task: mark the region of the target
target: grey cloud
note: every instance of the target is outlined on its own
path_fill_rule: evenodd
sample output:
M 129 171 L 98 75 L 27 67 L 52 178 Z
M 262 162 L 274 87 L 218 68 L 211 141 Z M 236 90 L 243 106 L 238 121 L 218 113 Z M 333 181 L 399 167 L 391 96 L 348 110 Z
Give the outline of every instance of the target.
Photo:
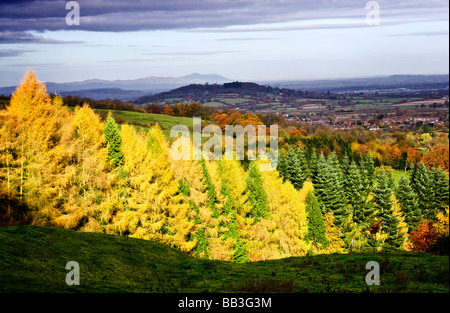
M 367 11 L 365 7 L 367 1 L 355 0 L 324 1 L 310 0 L 204 0 L 191 1 L 181 0 L 144 0 L 134 1 L 112 0 L 107 1 L 95 0 L 77 0 L 80 5 L 81 25 L 77 26 L 68 26 L 65 22 L 65 17 L 68 12 L 65 8 L 66 0 L 36 0 L 34 1 L 1 1 L 0 6 L 0 31 L 59 30 L 74 30 L 79 29 L 91 31 L 108 31 L 115 32 L 143 30 L 217 28 L 293 21 L 298 20 L 332 18 L 355 18 L 363 20 Z M 379 0 L 381 17 L 404 18 L 409 17 L 434 19 L 444 15 L 448 20 L 448 2 L 444 0 L 427 1 L 417 0 L 399 1 Z
M 41 35 L 34 35 L 28 32 L 22 31 L 0 31 L 0 44 L 21 43 L 35 43 L 52 44 L 83 43 L 80 41 L 67 41 L 57 40 L 46 38 Z
M 0 58 L 9 57 L 13 57 L 20 56 L 24 53 L 29 52 L 33 52 L 36 50 L 24 50 L 6 49 L 2 49 L 4 50 L 0 50 Z
M 366 22 L 352 23 L 341 23 L 337 22 L 335 23 L 319 24 L 313 23 L 301 25 L 277 26 L 278 25 L 258 26 L 247 26 L 231 28 L 203 28 L 183 30 L 183 32 L 213 33 L 230 33 L 249 32 L 288 31 L 308 30 L 321 29 L 339 29 L 352 28 L 371 27 L 375 26 L 369 26 Z M 377 27 L 390 26 L 403 24 L 410 23 L 410 21 L 400 21 L 396 22 L 384 22 L 376 26 Z

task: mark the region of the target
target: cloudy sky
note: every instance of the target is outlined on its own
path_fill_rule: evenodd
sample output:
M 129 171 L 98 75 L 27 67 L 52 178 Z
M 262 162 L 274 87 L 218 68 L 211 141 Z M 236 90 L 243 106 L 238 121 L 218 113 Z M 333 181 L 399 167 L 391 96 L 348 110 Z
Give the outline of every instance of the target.
M 81 81 L 87 79 L 132 79 L 153 76 L 182 76 L 194 73 L 216 73 L 232 79 L 259 81 L 266 80 L 338 78 L 398 74 L 447 74 L 449 66 L 449 4 L 447 0 L 362 1 L 358 0 L 144 0 L 133 1 L 113 0 L 78 0 L 80 11 L 80 25 L 67 25 L 66 16 L 72 17 L 72 7 L 66 8 L 67 0 L 2 0 L 0 4 L 0 86 L 17 85 L 28 68 L 33 68 L 41 80 L 57 82 Z M 379 8 L 379 24 L 375 25 L 377 9 Z

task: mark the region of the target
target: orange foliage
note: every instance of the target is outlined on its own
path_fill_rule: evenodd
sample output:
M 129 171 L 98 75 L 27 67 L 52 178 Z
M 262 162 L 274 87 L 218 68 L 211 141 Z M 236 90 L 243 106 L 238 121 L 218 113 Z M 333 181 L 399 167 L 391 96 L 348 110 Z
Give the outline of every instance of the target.
M 231 119 L 235 120 L 241 117 L 241 114 L 237 112 L 233 112 L 235 113 L 230 114 Z
M 256 129 L 257 125 L 263 125 L 263 124 L 259 117 L 254 114 L 250 113 L 245 113 L 245 114 L 238 118 L 235 123 L 236 125 L 240 125 L 244 127 L 244 129 L 247 125 L 251 125 L 255 126 Z
M 296 129 L 292 130 L 289 134 L 290 137 L 302 137 L 306 135 L 306 130 L 305 130 L 301 128 L 300 129 Z
M 402 152 L 407 152 L 410 147 L 406 142 L 405 140 L 402 140 L 398 142 L 397 145 L 401 152 L 404 153 Z
M 419 164 L 422 158 L 422 156 L 419 151 L 413 148 L 409 148 L 407 151 L 407 164 L 413 164 L 416 166 Z
M 386 164 L 396 168 L 398 167 L 401 160 L 401 152 L 397 145 L 396 145 L 391 146 L 387 145 L 386 144 L 383 158 Z
M 409 238 L 412 244 L 412 251 L 418 252 L 422 251 L 423 252 L 429 252 L 438 239 L 438 234 L 433 223 L 430 221 L 426 221 L 424 220 L 417 228 L 415 231 L 411 231 Z
M 424 156 L 422 160 L 427 167 L 429 168 L 433 168 L 433 167 L 437 168 L 441 167 L 444 170 L 448 172 L 449 170 L 449 147 L 439 147 Z
M 220 113 L 222 114 L 215 115 L 215 117 L 214 118 L 217 124 L 221 129 L 223 131 L 225 130 L 225 126 L 228 125 L 232 125 L 232 121 L 230 116 L 224 113 Z
M 170 106 L 166 104 L 163 111 L 163 114 L 166 115 L 174 116 L 175 114 L 173 110 Z

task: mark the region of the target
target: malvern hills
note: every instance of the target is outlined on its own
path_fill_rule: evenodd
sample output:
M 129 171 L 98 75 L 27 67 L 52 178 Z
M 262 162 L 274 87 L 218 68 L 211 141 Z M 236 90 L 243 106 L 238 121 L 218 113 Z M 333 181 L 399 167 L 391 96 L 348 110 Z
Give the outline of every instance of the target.
M 178 77 L 165 77 L 151 76 L 143 78 L 127 80 L 120 79 L 116 80 L 89 79 L 84 81 L 60 83 L 52 82 L 47 82 L 46 86 L 49 93 L 57 93 L 63 96 L 70 95 L 78 95 L 84 97 L 89 97 L 97 100 L 107 98 L 118 99 L 128 101 L 146 95 L 169 90 L 191 84 L 202 84 L 206 83 L 215 84 L 219 84 L 231 81 L 232 80 L 216 74 L 202 74 L 194 73 L 189 75 Z M 9 95 L 15 90 L 16 86 L 9 86 L 7 87 L 0 87 L 0 94 Z
M 210 91 L 210 85 L 220 85 L 236 81 L 217 74 L 205 74 L 193 73 L 185 76 L 175 77 L 167 76 L 163 77 L 153 76 L 129 80 L 121 79 L 114 80 L 92 79 L 80 81 L 60 83 L 47 81 L 46 86 L 49 93 L 57 93 L 62 96 L 75 95 L 99 100 L 108 98 L 143 103 L 154 95 L 161 99 L 160 93 L 172 91 L 176 93 L 192 91 L 192 88 L 184 89 L 178 88 L 190 85 L 201 85 L 204 91 Z M 423 89 L 448 89 L 449 77 L 448 75 L 396 75 L 358 78 L 307 80 L 255 81 L 255 83 L 262 84 L 261 88 L 268 87 L 294 91 L 312 91 L 322 93 L 330 92 L 334 93 L 365 90 Z M 0 87 L 0 95 L 9 95 L 13 93 L 16 86 Z M 248 83 L 241 86 L 242 89 L 254 89 L 255 84 Z M 197 92 L 201 88 L 197 86 Z M 142 97 L 150 97 L 140 99 Z

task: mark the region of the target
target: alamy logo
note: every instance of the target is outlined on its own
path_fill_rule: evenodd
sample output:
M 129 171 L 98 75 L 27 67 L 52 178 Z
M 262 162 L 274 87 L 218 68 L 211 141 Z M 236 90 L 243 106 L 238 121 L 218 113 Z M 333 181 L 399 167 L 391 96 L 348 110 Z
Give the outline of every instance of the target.
M 370 270 L 367 274 L 365 280 L 367 285 L 380 285 L 380 268 L 378 262 L 374 261 L 369 261 L 366 265 L 365 267 L 368 271 L 370 268 Z
M 67 272 L 66 278 L 65 280 L 67 285 L 80 285 L 80 267 L 77 261 L 69 261 L 66 265 L 66 270 L 71 270 L 68 274 Z
M 366 10 L 370 10 L 366 15 L 366 24 L 370 26 L 379 25 L 380 25 L 380 6 L 378 2 L 376 1 L 370 1 L 366 3 Z
M 225 125 L 225 136 L 224 141 L 221 128 L 217 125 L 208 125 L 201 130 L 201 118 L 193 117 L 193 136 L 191 145 L 191 134 L 189 128 L 184 125 L 177 125 L 173 127 L 170 132 L 170 137 L 178 137 L 172 144 L 170 150 L 170 155 L 173 160 L 201 160 L 202 157 L 207 160 L 244 160 L 245 156 L 244 146 L 245 140 L 245 134 L 247 134 L 247 154 L 248 160 L 256 160 L 257 156 L 261 160 L 260 167 L 260 171 L 271 171 L 276 169 L 278 161 L 278 125 L 271 125 L 269 134 L 270 148 L 267 152 L 267 130 L 265 125 L 248 125 L 244 127 L 240 125 Z M 212 137 L 204 143 L 202 148 L 201 142 L 202 137 Z M 236 142 L 236 147 L 234 150 L 234 142 Z
M 78 2 L 76 1 L 68 1 L 65 6 L 66 10 L 70 10 L 67 14 L 65 20 L 66 20 L 66 24 L 70 26 L 73 25 L 80 25 L 80 6 Z

